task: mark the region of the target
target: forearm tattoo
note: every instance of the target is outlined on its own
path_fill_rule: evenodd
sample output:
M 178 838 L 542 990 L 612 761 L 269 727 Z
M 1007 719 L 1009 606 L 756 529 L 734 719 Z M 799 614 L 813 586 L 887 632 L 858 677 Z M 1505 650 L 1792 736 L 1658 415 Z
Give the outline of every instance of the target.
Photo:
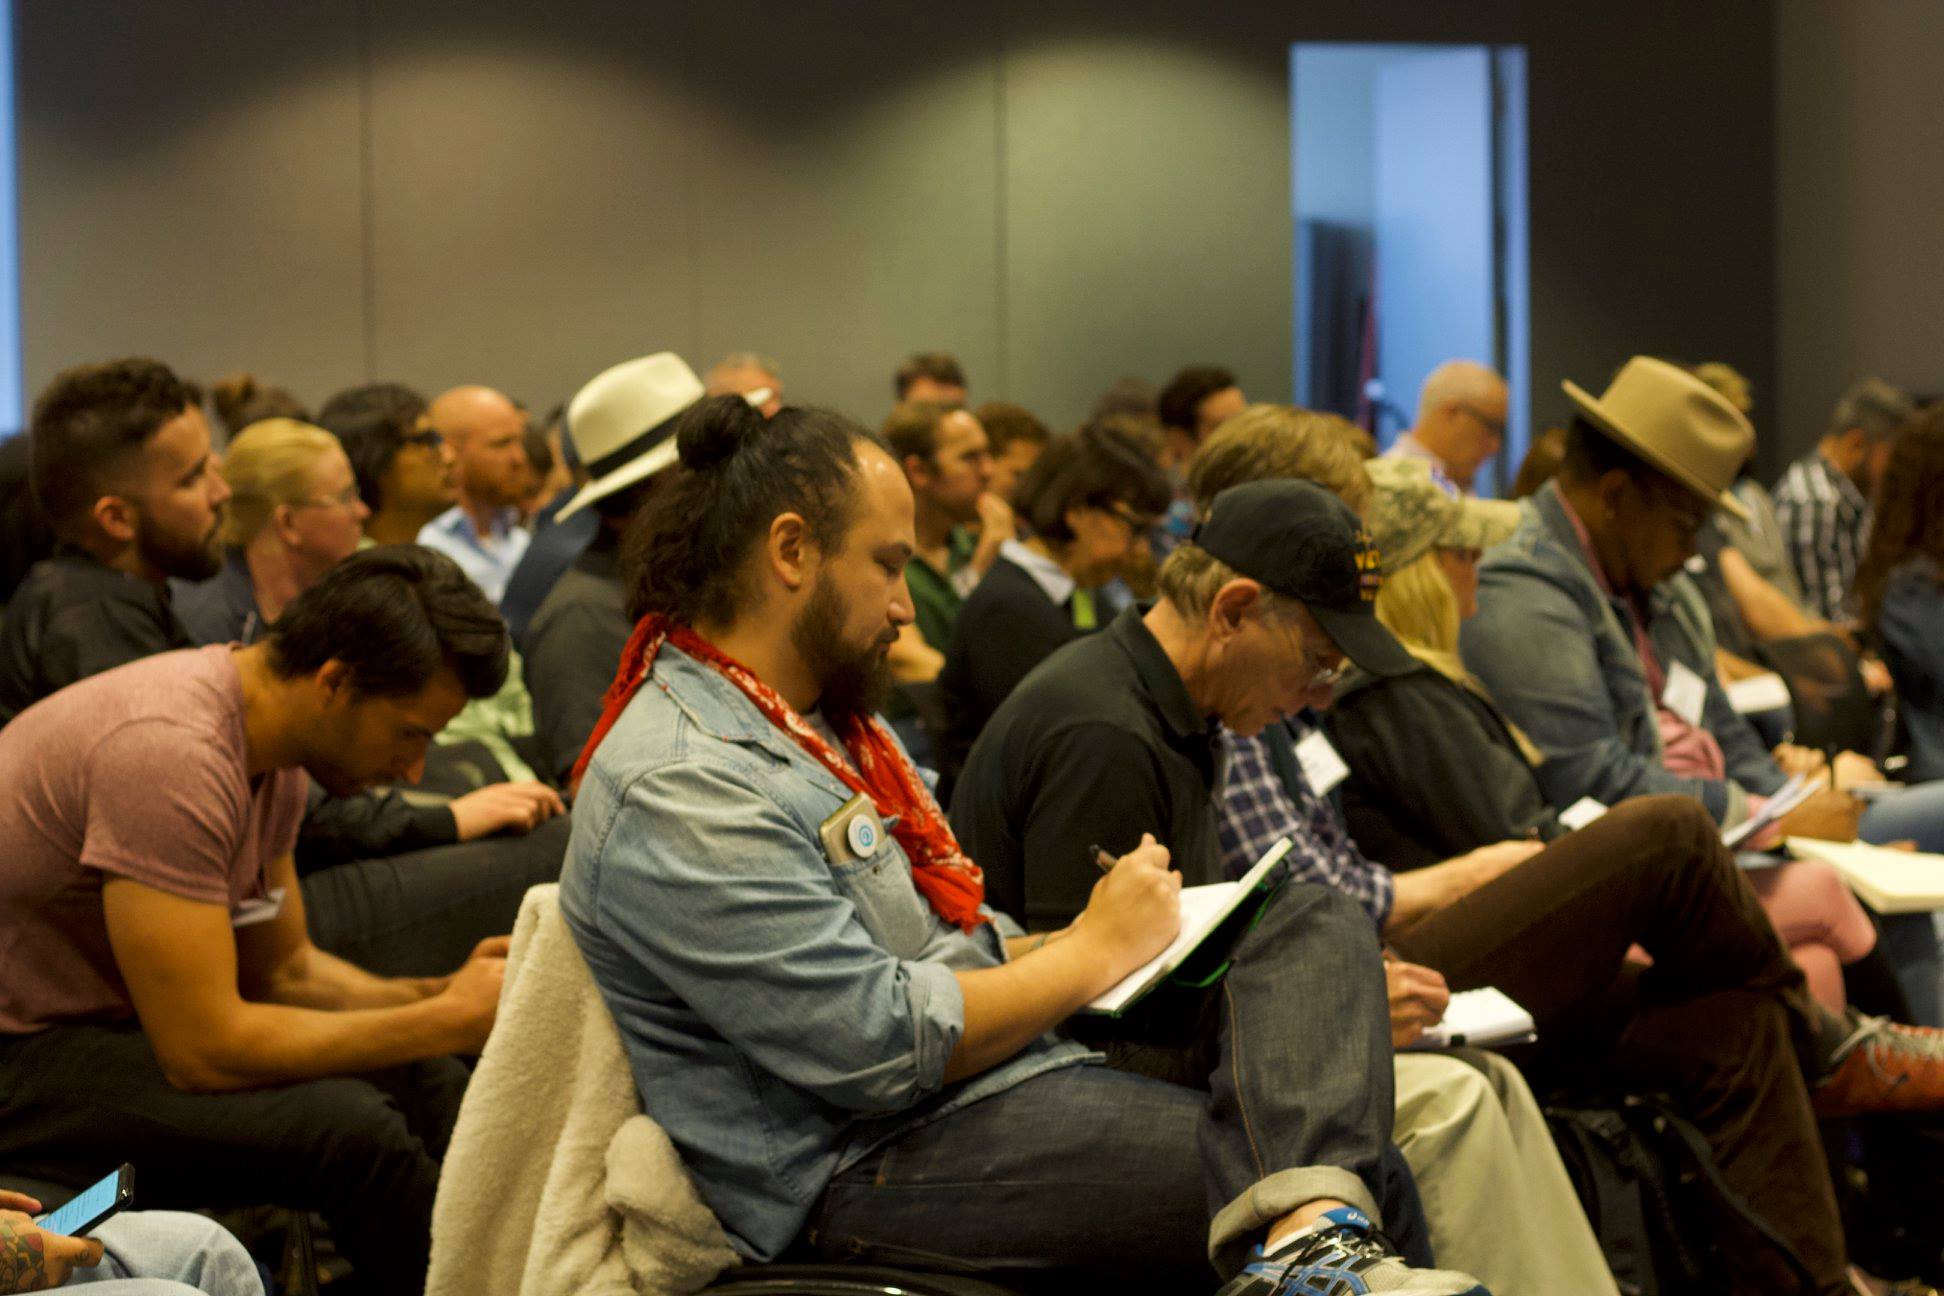
M 43 1235 L 36 1229 L 24 1230 L 16 1220 L 0 1219 L 0 1293 L 23 1293 L 46 1290 L 48 1283 Z

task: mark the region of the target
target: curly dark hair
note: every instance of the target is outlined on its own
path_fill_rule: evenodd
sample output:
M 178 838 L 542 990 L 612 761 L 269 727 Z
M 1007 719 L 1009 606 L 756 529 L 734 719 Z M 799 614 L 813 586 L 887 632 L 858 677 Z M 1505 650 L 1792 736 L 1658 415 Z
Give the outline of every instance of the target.
M 1896 436 L 1885 468 L 1866 553 L 1859 566 L 1855 588 L 1863 625 L 1875 630 L 1886 585 L 1892 574 L 1910 558 L 1927 557 L 1944 571 L 1944 407 L 1943 403 L 1927 407 Z
M 30 423 L 30 471 L 33 493 L 58 533 L 68 536 L 97 499 L 108 492 L 131 458 L 161 427 L 201 404 L 202 391 L 156 359 L 128 358 L 70 368 L 57 375 L 36 400 Z
M 351 464 L 361 498 L 375 512 L 383 507 L 382 480 L 428 406 L 423 395 L 398 383 L 382 382 L 356 386 L 333 395 L 318 413 L 316 423 L 337 436 Z
M 503 686 L 509 663 L 508 632 L 496 608 L 450 557 L 416 544 L 371 547 L 348 556 L 292 601 L 266 633 L 271 669 L 283 679 L 309 675 L 333 659 L 348 667 L 351 689 L 360 696 L 406 697 L 420 693 L 441 669 L 452 669 L 469 698 L 491 697 Z
M 632 523 L 622 551 L 631 586 L 631 617 L 660 613 L 684 624 L 731 622 L 740 609 L 745 560 L 778 515 L 790 511 L 804 517 L 811 541 L 826 553 L 838 551 L 856 513 L 857 443 L 876 440 L 863 426 L 846 416 L 828 410 L 787 406 L 767 420 L 738 395 L 708 397 L 684 412 L 675 432 L 681 461 L 665 487 L 654 492 Z
M 1191 365 L 1179 370 L 1161 391 L 1157 399 L 1156 412 L 1163 427 L 1192 433 L 1196 430 L 1198 409 L 1202 402 L 1216 393 L 1238 385 L 1238 380 L 1232 371 L 1216 365 Z
M 1065 544 L 1075 538 L 1065 516 L 1071 508 L 1088 507 L 1110 510 L 1117 504 L 1157 518 L 1166 512 L 1172 500 L 1172 487 L 1147 446 L 1125 426 L 1124 419 L 1090 422 L 1069 435 L 1054 439 L 1014 487 L 1014 506 L 1036 535 L 1053 544 Z
M 939 383 L 963 387 L 967 385 L 963 370 L 956 358 L 946 351 L 914 353 L 901 363 L 894 375 L 894 394 L 901 402 L 915 381 L 922 376 Z

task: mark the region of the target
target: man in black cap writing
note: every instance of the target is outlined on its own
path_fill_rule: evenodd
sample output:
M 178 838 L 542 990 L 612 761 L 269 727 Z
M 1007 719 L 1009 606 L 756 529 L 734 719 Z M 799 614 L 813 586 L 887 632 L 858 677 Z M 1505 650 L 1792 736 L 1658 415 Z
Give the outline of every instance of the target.
M 1223 726 L 1248 735 L 1309 705 L 1350 659 L 1376 674 L 1409 670 L 1414 661 L 1374 618 L 1379 560 L 1355 515 L 1329 492 L 1306 481 L 1276 480 L 1240 485 L 1218 496 L 1208 516 L 1162 567 L 1156 604 L 1123 613 L 1106 632 L 1068 645 L 1034 670 L 1002 705 L 973 747 L 953 798 L 951 820 L 960 842 L 985 871 L 988 903 L 1055 935 L 1084 910 L 1101 874 L 1097 858 L 1154 834 L 1190 886 L 1224 879 L 1218 835 Z M 1365 1211 L 1389 1210 L 1385 1224 L 1401 1240 L 1423 1225 L 1390 1142 L 1394 1091 L 1385 979 L 1378 947 L 1356 903 L 1325 887 L 1282 885 L 1231 949 L 1225 980 L 1206 988 L 1176 986 L 1120 1021 L 1072 1018 L 1065 1029 L 1106 1052 L 1115 1067 L 1206 1088 L 1211 1067 L 1237 1088 L 1216 1087 L 1216 1106 L 1238 1106 L 1249 1129 L 1282 1144 L 1281 1158 L 1306 1170 L 1255 1191 L 1284 1205 L 1326 1193 L 1302 1180 L 1325 1176 L 1345 1195 L 1298 1234 L 1270 1233 L 1262 1255 L 1236 1282 L 1235 1293 L 1274 1293 L 1294 1273 L 1319 1263 L 1349 1291 L 1483 1291 L 1457 1275 L 1418 1274 L 1389 1256 Z
M 1354 513 L 1326 490 L 1305 481 L 1250 482 L 1221 493 L 1193 536 L 1172 554 L 1159 575 L 1159 599 L 1144 612 L 1129 609 L 1109 629 L 1058 652 L 1024 680 L 989 722 L 968 758 L 953 799 L 951 819 L 961 841 L 985 870 L 990 901 L 1035 928 L 1059 926 L 1083 909 L 1097 875 L 1091 849 L 1128 850 L 1144 830 L 1154 829 L 1189 886 L 1224 879 L 1218 835 L 1222 726 L 1248 737 L 1301 710 L 1339 675 L 1346 657 L 1373 674 L 1388 676 L 1412 670 L 1413 660 L 1374 616 L 1379 560 Z

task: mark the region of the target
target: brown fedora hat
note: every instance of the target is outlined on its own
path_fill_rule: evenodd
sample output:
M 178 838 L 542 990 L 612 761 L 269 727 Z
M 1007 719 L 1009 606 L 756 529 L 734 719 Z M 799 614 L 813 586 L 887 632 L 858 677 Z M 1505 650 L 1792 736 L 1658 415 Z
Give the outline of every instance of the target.
M 1750 450 L 1755 434 L 1744 416 L 1711 387 L 1681 367 L 1650 357 L 1633 356 L 1597 400 L 1569 379 L 1561 385 L 1582 415 L 1652 466 L 1736 516 L 1747 520 L 1747 508 L 1729 491 Z

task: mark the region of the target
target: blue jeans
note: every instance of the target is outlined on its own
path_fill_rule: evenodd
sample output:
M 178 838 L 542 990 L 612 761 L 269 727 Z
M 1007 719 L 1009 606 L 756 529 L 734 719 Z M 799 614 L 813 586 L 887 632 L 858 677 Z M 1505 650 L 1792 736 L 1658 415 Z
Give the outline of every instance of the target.
M 265 1292 L 257 1267 L 244 1246 L 219 1225 L 199 1215 L 165 1211 L 138 1211 L 119 1214 L 93 1233 L 104 1243 L 104 1260 L 93 1269 L 75 1269 L 68 1286 L 93 1285 L 95 1296 L 259 1296 Z
M 1905 991 L 1918 1024 L 1944 1027 L 1944 957 L 1940 957 L 1939 934 L 1932 914 L 1922 913 L 1881 916 L 1881 947 Z M 1944 854 L 1944 782 L 1934 781 L 1915 785 L 1873 801 L 1865 810 L 1859 828 L 1859 839 L 1878 844 L 1906 840 L 1915 841 L 1921 851 Z
M 1001 1277 L 1058 1271 L 1063 1279 L 1136 1280 L 1146 1289 L 1196 1290 L 1239 1266 L 1268 1225 L 1312 1200 L 1341 1199 L 1373 1215 L 1414 1263 L 1430 1264 L 1428 1235 L 1409 1169 L 1389 1141 L 1394 1099 L 1384 982 L 1373 927 L 1356 903 L 1326 888 L 1292 883 L 1271 898 L 1259 922 L 1237 942 L 1228 976 L 1207 991 L 1166 988 L 1123 1020 L 1075 1018 L 1075 1033 L 1110 1054 L 1112 1065 L 1069 1068 L 1041 1075 L 905 1134 L 845 1170 L 828 1186 L 802 1241 L 818 1255 Z

